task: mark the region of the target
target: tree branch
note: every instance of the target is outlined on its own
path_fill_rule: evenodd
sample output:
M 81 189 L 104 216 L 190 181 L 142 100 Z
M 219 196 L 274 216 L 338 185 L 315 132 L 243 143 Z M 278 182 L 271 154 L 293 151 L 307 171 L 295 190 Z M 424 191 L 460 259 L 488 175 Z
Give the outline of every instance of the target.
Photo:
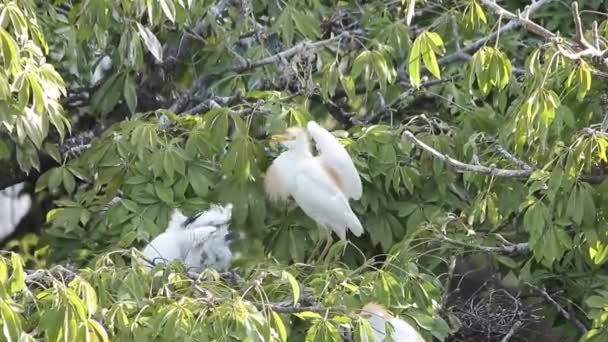
M 216 20 L 219 15 L 225 11 L 227 7 L 231 4 L 233 0 L 219 0 L 215 5 L 210 8 L 205 17 L 201 20 L 191 29 L 191 33 L 185 32 L 183 33 L 176 51 L 172 56 L 165 58 L 164 65 L 167 66 L 172 66 L 181 61 L 186 54 L 190 52 L 192 44 L 198 37 L 202 36 L 211 24 L 212 20 Z
M 465 171 L 469 171 L 483 174 L 492 175 L 496 177 L 514 178 L 527 177 L 535 170 L 525 170 L 503 169 L 497 168 L 493 166 L 489 167 L 478 165 L 466 164 L 440 152 L 429 146 L 415 137 L 414 134 L 407 130 L 405 130 L 403 134 L 405 137 L 411 140 L 418 146 L 438 159 L 445 162 L 458 170 Z
M 521 243 L 511 244 L 499 246 L 487 246 L 472 244 L 450 238 L 445 235 L 439 234 L 436 236 L 440 240 L 456 246 L 468 248 L 472 248 L 486 253 L 493 254 L 497 254 L 515 256 L 525 256 L 530 253 L 529 244 L 527 243 Z
M 501 35 L 523 25 L 522 21 L 515 15 L 511 13 L 512 15 L 511 17 L 504 15 L 502 16 L 512 20 L 505 25 L 501 26 L 500 29 L 485 37 L 481 38 L 457 51 L 438 60 L 439 65 L 447 65 L 463 59 L 468 59 L 468 55 L 475 52 L 487 43 L 494 40 Z M 531 3 L 524 11 L 525 15 L 527 16 L 536 11 L 543 6 L 554 0 L 539 0 Z M 482 0 L 482 3 L 490 3 L 489 7 L 493 8 L 498 7 L 502 10 L 509 13 L 509 12 L 501 8 L 495 2 L 487 0 Z
M 587 333 L 587 329 L 585 325 L 573 315 L 572 315 L 567 311 L 554 299 L 547 293 L 545 289 L 542 289 L 528 282 L 525 283 L 539 294 L 555 307 L 565 319 L 569 321 L 574 324 L 579 331 L 583 334 Z
M 528 19 L 532 9 L 536 9 L 553 0 L 542 0 L 534 2 L 525 8 L 523 12 L 518 11 L 517 15 L 511 12 L 498 5 L 495 0 L 481 0 L 481 3 L 492 10 L 496 14 L 503 17 L 517 22 L 529 31 L 542 37 L 549 41 L 557 37 L 554 33 Z
M 349 32 L 344 32 L 336 36 L 325 40 L 313 42 L 302 42 L 292 47 L 271 56 L 252 61 L 247 60 L 235 66 L 210 74 L 205 75 L 196 80 L 190 90 L 182 94 L 178 98 L 168 110 L 178 113 L 185 107 L 195 93 L 202 88 L 211 77 L 229 72 L 240 73 L 258 68 L 264 66 L 277 63 L 290 58 L 305 51 L 313 51 L 319 49 L 345 37 L 349 36 Z
M 472 172 L 504 178 L 523 178 L 528 177 L 538 169 L 531 166 L 524 169 L 504 169 L 498 168 L 493 165 L 489 167 L 480 165 L 467 164 L 440 152 L 426 144 L 414 136 L 414 134 L 407 130 L 405 130 L 403 136 L 411 140 L 416 145 L 436 158 L 457 169 L 455 170 Z M 591 183 L 601 183 L 607 176 L 603 174 L 599 175 L 588 174 L 590 175 L 580 175 L 581 180 Z
M 40 163 L 40 170 L 38 171 L 34 169 L 27 172 L 21 170 L 17 161 L 13 160 L 6 162 L 0 170 L 0 190 L 2 190 L 16 184 L 27 181 L 33 181 L 41 174 L 58 164 L 51 157 L 40 151 L 39 155 Z M 96 134 L 96 130 L 88 130 L 78 134 L 71 138 L 66 139 L 63 144 L 58 145 L 59 151 L 65 154 L 68 159 L 78 155 L 90 147 L 90 144 Z

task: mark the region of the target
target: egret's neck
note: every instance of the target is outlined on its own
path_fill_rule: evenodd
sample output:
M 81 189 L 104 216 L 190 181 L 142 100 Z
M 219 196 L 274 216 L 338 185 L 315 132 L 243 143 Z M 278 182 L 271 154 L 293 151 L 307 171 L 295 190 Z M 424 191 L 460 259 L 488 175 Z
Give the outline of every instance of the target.
M 310 142 L 307 135 L 305 134 L 301 134 L 297 136 L 294 147 L 293 149 L 296 154 L 301 155 L 307 155 L 311 153 L 310 150 Z

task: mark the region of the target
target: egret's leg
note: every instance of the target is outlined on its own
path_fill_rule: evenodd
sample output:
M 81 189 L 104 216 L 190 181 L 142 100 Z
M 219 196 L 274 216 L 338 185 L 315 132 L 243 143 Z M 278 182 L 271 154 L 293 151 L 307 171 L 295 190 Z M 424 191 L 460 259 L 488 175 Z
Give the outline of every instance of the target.
M 319 260 L 323 260 L 327 255 L 327 254 L 333 243 L 333 238 L 330 230 L 325 230 L 326 234 L 326 243 L 324 248 L 319 257 Z
M 319 238 L 309 257 L 307 263 L 311 263 L 313 259 L 318 253 L 322 246 L 322 244 L 323 240 L 327 238 L 325 233 L 327 230 L 323 227 L 319 227 Z

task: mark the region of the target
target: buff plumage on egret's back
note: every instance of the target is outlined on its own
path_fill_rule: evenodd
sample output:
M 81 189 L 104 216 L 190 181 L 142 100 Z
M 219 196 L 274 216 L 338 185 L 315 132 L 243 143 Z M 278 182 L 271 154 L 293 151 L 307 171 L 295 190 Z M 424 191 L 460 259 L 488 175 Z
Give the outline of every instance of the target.
M 328 233 L 326 246 L 320 256 L 325 256 L 332 242 L 331 235 L 327 229 L 334 231 L 342 240 L 346 240 L 346 234 L 349 230 L 357 237 L 362 235 L 364 230 L 358 218 L 352 210 L 349 203 L 349 198 L 358 199 L 362 196 L 362 184 L 358 173 L 351 158 L 346 150 L 334 136 L 315 122 L 311 120 L 306 128 L 294 127 L 288 128 L 285 133 L 272 136 L 272 141 L 278 141 L 288 149 L 278 156 L 267 170 L 265 178 L 265 189 L 270 199 L 277 200 L 285 200 L 291 196 L 301 209 Z M 319 152 L 319 156 L 315 156 L 311 153 L 310 136 L 314 141 Z

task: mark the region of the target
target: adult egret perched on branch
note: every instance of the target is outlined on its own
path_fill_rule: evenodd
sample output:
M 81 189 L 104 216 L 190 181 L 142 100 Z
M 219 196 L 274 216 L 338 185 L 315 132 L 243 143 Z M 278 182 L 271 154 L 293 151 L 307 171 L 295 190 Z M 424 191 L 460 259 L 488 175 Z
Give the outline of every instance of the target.
M 319 225 L 326 236 L 326 244 L 319 257 L 325 256 L 332 242 L 331 234 L 328 229 L 334 231 L 341 240 L 346 240 L 346 233 L 349 229 L 356 237 L 363 235 L 364 230 L 359 220 L 350 207 L 349 198 L 357 200 L 362 197 L 362 185 L 361 180 L 352 160 L 346 150 L 333 135 L 313 121 L 310 121 L 305 129 L 298 127 L 289 127 L 284 134 L 275 135 L 271 139 L 279 142 L 288 149 L 278 156 L 266 172 L 265 181 L 265 189 L 270 199 L 275 200 L 286 200 L 290 195 L 302 210 Z M 313 156 L 310 150 L 309 134 L 314 141 L 319 152 L 319 156 Z M 320 247 L 319 243 L 315 249 Z

